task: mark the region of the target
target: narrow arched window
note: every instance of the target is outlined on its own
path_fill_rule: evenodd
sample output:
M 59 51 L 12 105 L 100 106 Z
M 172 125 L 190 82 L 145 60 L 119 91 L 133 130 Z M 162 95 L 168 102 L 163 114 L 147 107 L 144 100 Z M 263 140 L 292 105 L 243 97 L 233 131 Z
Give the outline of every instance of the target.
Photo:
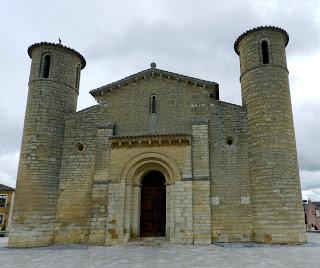
M 78 65 L 77 67 L 76 74 L 76 78 L 75 87 L 78 88 L 79 88 L 79 84 L 80 74 L 80 69 Z
M 46 55 L 43 60 L 42 73 L 42 78 L 47 78 L 49 77 L 50 65 L 51 58 L 50 55 Z
M 151 113 L 156 113 L 156 96 L 152 96 L 151 99 Z
M 264 40 L 264 42 L 263 40 L 261 44 L 262 56 L 262 63 L 264 64 L 268 64 L 270 62 L 269 59 L 268 43 L 268 42 Z

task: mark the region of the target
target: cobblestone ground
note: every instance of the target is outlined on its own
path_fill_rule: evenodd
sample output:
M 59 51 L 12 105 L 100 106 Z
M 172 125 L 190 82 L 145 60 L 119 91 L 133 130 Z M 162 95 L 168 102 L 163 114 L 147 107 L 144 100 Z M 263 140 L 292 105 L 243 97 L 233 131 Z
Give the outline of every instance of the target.
M 143 246 L 139 245 L 117 246 L 90 246 L 78 245 L 56 246 L 28 249 L 12 249 L 6 248 L 7 242 L 7 238 L 0 238 L 0 267 L 29 268 L 53 267 L 58 268 L 68 268 L 75 267 L 79 268 L 118 267 L 214 267 L 269 267 L 306 267 L 310 268 L 315 267 L 320 268 L 320 233 L 308 233 L 309 243 L 301 246 L 271 246 L 247 243 L 245 244 L 223 244 L 204 246 L 191 246 L 171 245 L 165 244 L 158 246 Z

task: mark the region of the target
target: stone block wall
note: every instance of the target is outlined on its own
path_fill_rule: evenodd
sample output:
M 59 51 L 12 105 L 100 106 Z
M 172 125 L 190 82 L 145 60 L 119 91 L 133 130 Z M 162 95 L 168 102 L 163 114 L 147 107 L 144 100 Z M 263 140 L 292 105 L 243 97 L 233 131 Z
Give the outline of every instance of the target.
M 174 211 L 174 215 L 173 224 L 171 227 L 174 231 L 174 236 L 170 237 L 170 241 L 174 243 L 189 244 L 193 244 L 193 222 L 192 189 L 192 181 L 178 181 L 174 183 L 174 187 L 170 189 L 173 196 L 172 200 L 170 204 L 170 208 L 172 206 Z
M 222 242 L 251 241 L 252 225 L 252 220 L 250 196 L 250 184 L 248 168 L 247 142 L 246 129 L 246 115 L 245 111 L 242 107 L 225 103 L 220 101 L 213 101 L 210 108 L 211 119 L 209 127 L 210 131 L 210 138 L 209 142 L 210 154 L 211 197 L 212 215 L 212 234 L 213 240 Z
M 75 84 L 77 74 L 77 67 L 82 67 L 81 56 L 77 53 L 63 46 L 46 44 L 38 44 L 29 48 L 29 54 L 32 58 L 27 105 L 24 124 L 24 128 L 20 156 L 15 203 L 13 211 L 12 228 L 8 244 L 12 247 L 40 246 L 53 243 L 54 223 L 58 190 L 58 175 L 61 167 L 64 136 L 64 117 L 76 111 L 78 88 Z M 45 55 L 50 55 L 51 59 L 48 77 L 42 78 L 42 70 Z
M 236 43 L 236 52 L 240 55 L 241 67 L 241 82 L 243 103 L 247 111 L 248 154 L 253 214 L 253 239 L 258 242 L 275 243 L 303 243 L 306 239 L 305 235 L 304 216 L 302 206 L 302 201 L 294 130 L 285 49 L 288 42 L 288 35 L 284 30 L 272 27 L 262 27 L 257 30 L 247 31 Z M 266 42 L 268 50 L 268 62 L 262 62 L 262 42 Z
M 210 197 L 210 180 L 204 181 L 192 181 L 192 189 L 193 219 L 193 243 L 197 245 L 198 244 L 211 244 L 212 242 L 211 222 L 212 222 L 211 210 Z
M 59 176 L 59 188 L 55 222 L 55 234 L 54 239 L 56 243 L 66 243 L 87 242 L 89 237 L 91 217 L 92 200 L 94 193 L 92 191 L 95 178 L 99 181 L 99 175 L 101 170 L 98 166 L 96 171 L 97 141 L 98 129 L 96 128 L 102 124 L 96 118 L 106 123 L 110 121 L 99 115 L 104 112 L 104 106 L 95 106 L 87 110 L 71 115 L 65 119 L 65 125 L 64 148 L 62 159 L 63 159 Z
M 122 243 L 123 239 L 124 225 L 125 205 L 124 207 L 125 197 L 125 183 L 111 183 L 108 186 L 107 212 L 106 227 L 105 245 L 109 245 Z
M 96 97 L 99 103 L 104 103 L 107 107 L 107 113 L 112 117 L 115 124 L 115 136 L 130 136 L 152 134 L 189 133 L 190 129 L 191 107 L 192 102 L 200 103 L 207 102 L 212 90 L 193 84 L 189 84 L 173 77 L 170 79 L 158 76 L 154 77 L 147 76 L 129 84 L 130 85 L 124 85 L 119 88 L 108 91 Z M 150 113 L 150 104 L 151 96 L 156 96 L 156 101 L 157 113 Z
M 105 245 L 106 230 L 106 226 L 108 211 L 108 183 L 106 182 L 98 181 L 93 183 L 92 190 L 91 208 L 90 219 L 90 224 L 89 243 L 92 244 Z
M 193 219 L 193 226 L 194 244 L 211 244 L 211 223 L 212 219 L 211 216 L 210 193 L 210 183 L 209 150 L 208 120 L 206 119 L 199 120 L 193 121 L 191 126 L 192 132 L 192 179 Z

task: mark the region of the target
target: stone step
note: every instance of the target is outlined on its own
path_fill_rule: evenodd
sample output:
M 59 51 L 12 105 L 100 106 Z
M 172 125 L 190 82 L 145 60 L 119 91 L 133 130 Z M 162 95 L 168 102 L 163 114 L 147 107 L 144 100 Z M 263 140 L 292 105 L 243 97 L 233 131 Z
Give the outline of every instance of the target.
M 150 246 L 154 246 L 170 244 L 169 240 L 165 237 L 142 237 L 135 240 L 131 241 L 128 242 L 128 245 L 133 245 Z

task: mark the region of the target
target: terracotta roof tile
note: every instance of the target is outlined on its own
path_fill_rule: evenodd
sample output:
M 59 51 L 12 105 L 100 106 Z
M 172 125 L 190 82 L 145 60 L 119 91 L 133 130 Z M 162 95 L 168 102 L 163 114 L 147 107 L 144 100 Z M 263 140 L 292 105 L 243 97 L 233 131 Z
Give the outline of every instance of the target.
M 3 191 L 15 191 L 15 189 L 11 187 L 1 184 L 0 185 L 0 192 Z

